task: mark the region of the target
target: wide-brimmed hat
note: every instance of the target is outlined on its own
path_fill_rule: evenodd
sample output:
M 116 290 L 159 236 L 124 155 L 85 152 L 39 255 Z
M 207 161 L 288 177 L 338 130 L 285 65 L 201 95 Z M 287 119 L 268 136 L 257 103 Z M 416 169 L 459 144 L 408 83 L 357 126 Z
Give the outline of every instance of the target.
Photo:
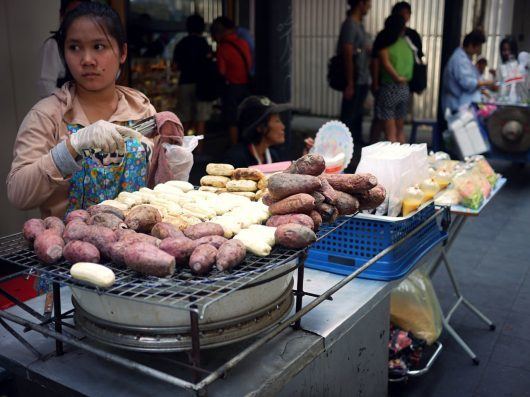
M 274 103 L 268 98 L 264 96 L 249 96 L 239 104 L 237 118 L 242 137 L 245 137 L 250 132 L 254 130 L 259 124 L 266 120 L 269 115 L 276 114 L 292 109 L 292 105 L 290 103 L 278 104 Z

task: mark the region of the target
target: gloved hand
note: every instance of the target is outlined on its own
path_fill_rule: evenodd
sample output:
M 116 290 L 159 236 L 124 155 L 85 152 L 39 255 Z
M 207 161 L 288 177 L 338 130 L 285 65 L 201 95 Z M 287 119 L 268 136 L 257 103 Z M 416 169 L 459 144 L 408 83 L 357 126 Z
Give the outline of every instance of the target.
M 124 153 L 125 149 L 124 137 L 137 138 L 142 138 L 141 134 L 127 127 L 117 125 L 103 120 L 98 121 L 81 129 L 70 136 L 70 143 L 74 150 L 82 156 L 85 150 L 93 149 L 96 151 L 101 151 L 107 153 L 118 151 L 118 153 Z

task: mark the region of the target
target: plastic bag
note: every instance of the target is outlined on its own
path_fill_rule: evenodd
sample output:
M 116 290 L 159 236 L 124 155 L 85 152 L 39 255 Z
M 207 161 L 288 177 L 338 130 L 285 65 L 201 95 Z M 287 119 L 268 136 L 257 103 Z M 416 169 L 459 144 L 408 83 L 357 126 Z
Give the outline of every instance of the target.
M 163 146 L 166 151 L 166 157 L 175 180 L 188 181 L 190 172 L 194 162 L 192 151 L 198 146 L 198 142 L 203 136 L 185 136 L 183 140 L 182 146 L 168 144 L 164 142 Z
M 480 182 L 473 174 L 469 169 L 458 172 L 453 179 L 454 186 L 458 191 L 461 197 L 461 204 L 468 208 L 474 209 L 478 209 L 482 204 L 484 199 L 483 187 Z
M 442 330 L 442 313 L 431 282 L 429 278 L 421 270 L 416 270 L 407 278 L 398 285 L 391 293 L 391 305 L 390 310 L 391 318 L 391 322 L 406 331 L 410 331 L 415 337 L 425 340 L 429 345 L 436 341 L 440 335 Z

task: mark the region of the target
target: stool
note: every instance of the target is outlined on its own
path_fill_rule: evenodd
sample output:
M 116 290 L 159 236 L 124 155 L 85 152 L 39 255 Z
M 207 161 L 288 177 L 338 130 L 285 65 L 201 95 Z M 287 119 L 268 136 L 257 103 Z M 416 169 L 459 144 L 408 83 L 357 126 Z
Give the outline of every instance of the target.
M 439 137 L 438 131 L 437 120 L 413 120 L 412 123 L 411 133 L 409 143 L 416 143 L 417 133 L 417 129 L 422 126 L 426 126 L 431 128 L 432 138 L 432 150 L 436 152 L 440 150 L 441 148 L 440 135 Z

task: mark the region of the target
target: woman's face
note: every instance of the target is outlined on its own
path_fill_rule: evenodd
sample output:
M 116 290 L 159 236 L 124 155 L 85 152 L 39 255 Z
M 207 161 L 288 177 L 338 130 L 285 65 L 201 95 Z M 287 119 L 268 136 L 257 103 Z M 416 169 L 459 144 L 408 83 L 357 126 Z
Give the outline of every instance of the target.
M 502 59 L 506 61 L 509 60 L 512 54 L 511 53 L 511 48 L 509 44 L 504 42 L 501 48 L 501 55 Z
M 271 146 L 283 144 L 285 141 L 285 127 L 279 115 L 277 114 L 273 114 L 269 117 L 268 124 L 268 129 L 264 137 L 268 142 Z
M 120 65 L 124 63 L 127 55 L 127 48 L 125 44 L 121 52 L 117 42 L 114 38 L 104 31 L 102 25 L 96 23 L 88 17 L 80 17 L 73 22 L 67 32 L 64 52 L 67 65 L 76 83 L 88 91 L 99 91 L 113 84 L 114 84 Z

